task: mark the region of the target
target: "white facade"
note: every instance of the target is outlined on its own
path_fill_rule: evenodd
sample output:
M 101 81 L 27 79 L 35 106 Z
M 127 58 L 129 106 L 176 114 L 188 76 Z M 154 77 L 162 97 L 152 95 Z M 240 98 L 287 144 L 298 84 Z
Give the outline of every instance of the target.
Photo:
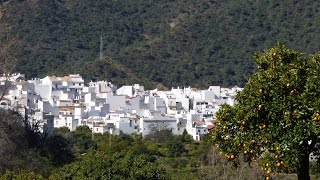
M 179 131 L 178 132 L 177 122 L 176 118 L 171 116 L 165 116 L 157 114 L 149 117 L 142 117 L 140 120 L 140 132 L 141 132 L 143 137 L 152 132 L 153 131 L 165 130 L 166 129 L 170 130 L 173 134 L 177 134 Z
M 118 110 L 125 109 L 126 105 L 126 97 L 124 96 L 119 96 L 111 94 L 108 93 L 106 99 L 106 103 L 109 104 L 110 104 L 110 109 L 113 110 Z

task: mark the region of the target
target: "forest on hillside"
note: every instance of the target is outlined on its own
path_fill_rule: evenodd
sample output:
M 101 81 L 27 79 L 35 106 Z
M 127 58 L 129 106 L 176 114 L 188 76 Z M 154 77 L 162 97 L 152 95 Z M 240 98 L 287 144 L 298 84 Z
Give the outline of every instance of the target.
M 26 74 L 27 78 L 34 77 L 42 77 L 48 75 L 60 75 L 72 73 L 80 73 L 88 80 L 95 78 L 111 80 L 118 84 L 131 83 L 141 83 L 149 87 L 154 87 L 158 82 L 168 87 L 173 86 L 186 86 L 207 87 L 208 85 L 243 86 L 255 68 L 252 58 L 255 52 L 259 52 L 278 43 L 285 43 L 288 47 L 310 53 L 319 52 L 320 28 L 320 3 L 312 0 L 290 0 L 286 1 L 268 0 L 264 1 L 252 0 L 229 0 L 223 1 L 215 0 L 195 1 L 185 0 L 171 1 L 167 0 L 153 1 L 137 0 L 133 1 L 117 0 L 98 0 L 92 1 L 80 0 L 76 1 L 66 0 L 7 0 L 0 2 L 0 48 L 11 45 L 5 52 L 1 51 L 0 58 L 1 62 L 10 57 L 15 59 L 15 70 Z M 99 59 L 100 36 L 103 38 L 103 59 Z

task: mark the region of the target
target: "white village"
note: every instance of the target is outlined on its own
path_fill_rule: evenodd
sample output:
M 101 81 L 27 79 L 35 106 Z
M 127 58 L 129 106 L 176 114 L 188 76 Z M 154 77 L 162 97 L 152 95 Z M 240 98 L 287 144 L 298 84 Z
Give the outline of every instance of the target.
M 219 109 L 222 104 L 234 105 L 235 101 L 235 95 L 243 89 L 238 87 L 230 88 L 223 88 L 219 86 L 211 86 L 207 89 L 201 90 L 189 87 L 179 87 L 166 91 L 162 91 L 157 89 L 149 90 L 145 90 L 144 86 L 138 84 L 130 85 L 125 85 L 119 88 L 116 85 L 106 81 L 98 81 L 85 83 L 84 79 L 78 74 L 72 74 L 63 77 L 49 76 L 41 79 L 37 78 L 26 80 L 24 74 L 16 73 L 14 74 L 5 74 L 0 77 L 0 86 L 2 90 L 6 92 L 1 99 L 0 103 L 0 107 L 6 109 L 12 109 L 19 112 L 32 125 L 37 125 L 40 131 L 48 134 L 52 133 L 54 128 L 66 127 L 73 131 L 79 126 L 87 126 L 91 129 L 93 133 L 108 133 L 116 135 L 123 134 L 140 134 L 144 137 L 154 130 L 161 130 L 166 129 L 177 135 L 181 134 L 185 131 L 192 136 L 194 140 L 201 140 L 201 137 L 213 130 L 216 119 L 215 114 Z

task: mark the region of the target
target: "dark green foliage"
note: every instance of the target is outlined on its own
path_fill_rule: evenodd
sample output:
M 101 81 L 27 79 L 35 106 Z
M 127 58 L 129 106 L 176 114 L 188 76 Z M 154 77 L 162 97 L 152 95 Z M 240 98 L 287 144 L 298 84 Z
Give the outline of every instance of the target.
M 164 179 L 166 176 L 165 170 L 156 163 L 156 159 L 152 152 L 148 150 L 144 144 L 139 140 L 135 141 L 132 137 L 125 135 L 116 136 L 112 135 L 109 143 L 110 134 L 95 134 L 95 142 L 97 142 L 98 150 L 94 151 L 88 150 L 86 154 L 81 155 L 78 160 L 60 169 L 51 176 L 52 179 L 87 179 Z M 107 147 L 103 142 L 107 142 Z
M 48 158 L 48 161 L 52 163 L 52 165 L 56 166 L 60 166 L 71 162 L 73 160 L 74 156 L 71 150 L 70 144 L 68 140 L 63 137 L 59 135 L 52 135 L 54 136 L 50 136 L 44 140 L 43 148 L 41 150 L 43 151 L 41 152 L 44 157 Z
M 176 157 L 180 155 L 184 152 L 185 152 L 184 146 L 182 142 L 181 141 L 173 140 L 174 141 L 170 141 L 165 144 L 165 147 L 167 147 L 170 153 L 169 156 L 172 157 Z
M 95 149 L 96 147 L 96 143 L 93 141 L 92 136 L 92 132 L 88 126 L 78 126 L 74 132 L 72 132 L 73 136 L 73 149 L 74 153 L 79 154 L 85 153 L 88 149 Z
M 172 134 L 171 130 L 165 129 L 161 130 L 155 130 L 151 131 L 151 133 L 145 136 L 145 139 L 157 142 L 162 143 L 166 142 L 171 141 L 174 139 L 174 135 Z
M 318 152 L 317 145 L 319 141 L 320 111 L 320 93 L 319 88 L 320 60 L 319 55 L 307 56 L 303 56 L 300 52 L 289 49 L 283 45 L 279 45 L 269 49 L 263 53 L 256 55 L 256 62 L 258 66 L 258 71 L 251 77 L 241 93 L 237 95 L 236 99 L 238 103 L 232 107 L 228 105 L 223 105 L 217 113 L 218 122 L 216 123 L 215 130 L 212 137 L 216 144 L 222 151 L 227 159 L 234 162 L 238 161 L 240 155 L 247 157 L 246 159 L 255 161 L 259 158 L 260 165 L 268 176 L 273 172 L 288 172 L 293 170 L 297 173 L 298 179 L 310 179 L 309 174 L 309 155 L 314 152 Z
M 177 136 L 179 137 L 177 138 L 183 142 L 189 143 L 193 141 L 192 136 L 188 134 L 186 128 L 181 136 Z
M 43 134 L 38 131 L 37 126 L 32 127 L 15 111 L 0 109 L 0 174 L 2 174 L 6 171 L 18 171 L 23 170 L 40 172 L 44 175 L 48 175 L 52 169 L 58 166 L 62 166 L 74 160 L 74 155 L 70 148 L 70 142 L 60 135 L 56 135 L 48 136 L 48 134 Z M 27 173 L 22 171 L 12 177 L 12 172 L 7 172 L 5 177 L 10 179 L 25 179 L 22 177 L 27 177 L 32 176 L 32 173 Z
M 0 179 L 50 179 L 54 180 L 59 179 L 229 179 L 260 179 L 263 177 L 260 171 L 256 169 L 256 164 L 252 164 L 252 168 L 247 165 L 240 164 L 238 168 L 233 167 L 227 164 L 226 160 L 219 156 L 216 149 L 212 148 L 212 143 L 207 141 L 199 142 L 195 142 L 189 138 L 187 134 L 171 137 L 171 141 L 163 142 L 158 142 L 142 139 L 141 136 L 135 135 L 131 136 L 123 135 L 118 136 L 106 134 L 94 134 L 92 141 L 96 144 L 96 148 L 85 149 L 83 154 L 73 153 L 76 156 L 71 163 L 63 165 L 54 158 L 61 150 L 61 158 L 66 157 L 64 151 L 68 148 L 62 144 L 69 142 L 69 146 L 74 146 L 77 141 L 83 141 L 82 138 L 75 138 L 76 134 L 85 134 L 89 135 L 87 127 L 80 127 L 75 132 L 71 132 L 64 128 L 56 129 L 53 137 L 41 139 L 44 143 L 42 151 L 46 152 L 41 155 L 46 161 L 40 161 L 41 168 L 35 169 L 29 169 L 23 166 L 13 171 L 7 171 L 3 174 L 1 174 Z M 69 138 L 66 142 L 62 137 Z M 58 146 L 53 148 L 54 143 Z M 33 161 L 28 161 L 29 164 Z M 73 141 L 68 140 L 73 139 Z
M 103 153 L 87 154 L 78 161 L 74 163 L 68 165 L 62 168 L 57 172 L 52 175 L 53 179 L 164 179 L 164 171 L 155 164 L 152 156 L 145 154 L 140 153 L 133 156 L 124 152 L 118 153 Z
M 72 151 L 75 155 L 79 155 L 86 152 L 87 150 L 92 149 L 96 149 L 96 142 L 93 140 L 94 136 L 92 133 L 92 132 L 88 126 L 78 126 L 75 131 L 70 132 L 70 131 L 68 128 L 64 127 L 56 129 L 55 130 L 54 132 L 55 136 L 61 136 L 65 138 L 67 140 Z
M 32 141 L 31 142 L 29 134 L 32 132 L 24 126 L 23 120 L 21 116 L 16 112 L 10 110 L 6 110 L 0 109 L 0 174 L 7 170 L 15 170 L 20 169 L 33 170 L 37 170 L 41 168 L 41 162 L 39 154 Z
M 148 1 L 142 0 L 128 1 L 122 0 L 112 1 L 108 0 L 88 1 L 84 0 L 74 1 L 62 1 L 54 0 L 32 1 L 26 0 L 20 1 L 13 0 L 0 4 L 3 15 L 0 19 L 0 42 L 7 44 L 13 39 L 19 39 L 9 54 L 19 60 L 16 70 L 24 73 L 29 77 L 50 75 L 54 74 L 59 75 L 71 73 L 81 73 L 87 80 L 96 77 L 103 79 L 111 79 L 120 84 L 137 82 L 154 87 L 154 80 L 167 86 L 188 85 L 203 87 L 213 84 L 220 85 L 244 85 L 255 67 L 251 57 L 254 52 L 262 50 L 278 42 L 285 43 L 290 47 L 310 53 L 319 50 L 320 10 L 320 3 L 310 0 L 298 1 L 294 0 L 282 1 L 273 0 L 267 1 L 246 1 L 242 0 L 216 1 L 189 1 L 185 0 L 171 1 Z M 104 60 L 98 60 L 100 36 L 104 38 Z
M 33 172 L 27 171 L 20 171 L 15 173 L 15 172 L 10 171 L 6 171 L 4 175 L 0 177 L 1 180 L 45 180 L 45 178 L 41 175 Z

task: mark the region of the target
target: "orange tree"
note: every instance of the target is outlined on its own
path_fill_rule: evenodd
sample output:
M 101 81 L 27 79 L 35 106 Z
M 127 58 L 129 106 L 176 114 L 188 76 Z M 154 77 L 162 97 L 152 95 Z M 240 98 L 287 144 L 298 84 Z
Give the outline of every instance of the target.
M 217 114 L 217 119 L 216 128 L 212 135 L 213 140 L 217 146 L 221 149 L 221 153 L 229 160 L 233 162 L 237 162 L 240 156 L 249 161 L 258 160 L 261 167 L 266 173 L 266 179 L 270 178 L 271 173 L 291 170 L 296 171 L 299 179 L 310 179 L 309 172 L 309 157 L 310 153 L 317 151 L 316 147 L 319 142 L 320 128 L 320 55 L 315 55 L 309 58 L 304 57 L 299 52 L 291 50 L 282 45 L 278 45 L 254 57 L 258 68 L 257 72 L 252 75 L 242 92 L 236 96 L 237 104 L 232 107 L 227 105 L 223 105 Z

